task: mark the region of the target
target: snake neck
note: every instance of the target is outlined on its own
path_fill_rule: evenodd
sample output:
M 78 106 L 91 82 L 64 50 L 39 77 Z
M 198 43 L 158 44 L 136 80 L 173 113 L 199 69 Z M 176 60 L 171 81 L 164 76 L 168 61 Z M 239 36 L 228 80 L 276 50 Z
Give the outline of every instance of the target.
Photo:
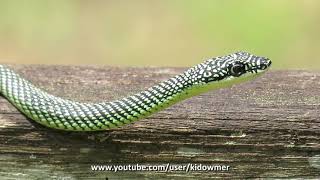
M 128 120 L 129 119 L 137 120 L 145 117 L 163 109 L 171 105 L 181 101 L 191 96 L 190 90 L 193 86 L 192 82 L 183 74 L 178 75 L 151 87 L 146 90 L 125 98 L 111 102 L 102 103 L 101 105 L 105 106 L 108 104 L 114 109 L 118 109 L 117 114 L 124 114 Z

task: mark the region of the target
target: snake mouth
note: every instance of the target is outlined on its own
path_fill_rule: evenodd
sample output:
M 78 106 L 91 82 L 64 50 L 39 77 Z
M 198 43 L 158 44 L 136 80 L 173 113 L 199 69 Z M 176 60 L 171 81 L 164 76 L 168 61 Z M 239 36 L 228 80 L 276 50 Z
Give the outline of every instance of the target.
M 256 74 L 264 71 L 267 69 L 260 69 L 254 68 L 256 69 L 252 69 L 247 72 L 249 72 L 253 74 Z
M 263 69 L 260 69 L 257 68 L 253 69 L 247 71 L 253 74 L 257 74 L 263 72 L 267 70 L 267 68 Z

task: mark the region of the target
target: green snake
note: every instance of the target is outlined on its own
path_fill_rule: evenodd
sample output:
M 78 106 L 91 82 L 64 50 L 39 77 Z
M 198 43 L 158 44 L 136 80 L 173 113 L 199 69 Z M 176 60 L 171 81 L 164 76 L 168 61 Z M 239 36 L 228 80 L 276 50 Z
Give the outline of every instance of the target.
M 232 54 L 209 59 L 169 79 L 136 94 L 117 100 L 109 102 L 93 103 L 83 103 L 64 99 L 50 94 L 36 87 L 26 80 L 4 65 L 0 65 L 0 92 L 6 98 L 19 110 L 29 118 L 47 127 L 57 129 L 69 131 L 96 131 L 116 128 L 141 119 L 185 99 L 214 89 L 224 88 L 235 84 L 253 79 L 267 70 L 270 66 L 271 62 L 268 58 L 256 56 L 246 52 L 237 52 Z

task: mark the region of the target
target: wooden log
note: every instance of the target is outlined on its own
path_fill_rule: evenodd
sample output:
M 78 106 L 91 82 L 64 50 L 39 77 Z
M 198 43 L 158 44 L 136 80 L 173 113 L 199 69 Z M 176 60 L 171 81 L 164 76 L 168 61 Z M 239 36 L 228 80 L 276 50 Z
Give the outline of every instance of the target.
M 228 88 L 210 92 L 189 99 L 142 120 L 119 129 L 90 133 L 64 132 L 50 129 L 34 123 L 19 112 L 4 98 L 0 97 L 0 177 L 6 179 L 116 179 L 169 178 L 173 179 L 214 178 L 263 178 L 270 177 L 311 178 L 320 177 L 320 72 L 310 71 L 270 71 L 261 77 L 255 80 Z M 133 68 L 77 66 L 10 65 L 11 67 L 36 85 L 55 95 L 84 102 L 108 101 L 129 95 L 140 91 L 170 77 L 182 72 L 183 68 Z M 92 171 L 92 165 L 138 164 L 143 165 L 156 165 L 169 163 L 179 165 L 197 164 L 208 165 L 222 165 L 229 166 L 229 170 L 221 171 L 172 171 L 168 172 L 150 171 Z

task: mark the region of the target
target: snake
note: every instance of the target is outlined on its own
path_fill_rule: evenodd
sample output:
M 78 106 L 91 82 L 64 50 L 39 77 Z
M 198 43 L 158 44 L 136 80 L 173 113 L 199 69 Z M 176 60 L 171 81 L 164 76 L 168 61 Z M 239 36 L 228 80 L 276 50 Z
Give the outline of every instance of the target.
M 37 87 L 5 65 L 0 65 L 0 93 L 4 97 L 23 114 L 28 118 L 49 128 L 68 131 L 99 131 L 118 128 L 146 117 L 186 99 L 209 91 L 229 87 L 235 84 L 251 80 L 263 74 L 271 65 L 271 60 L 268 58 L 254 55 L 244 51 L 239 51 L 228 55 L 211 58 L 206 60 L 198 65 L 194 66 L 175 76 L 159 83 L 147 89 L 132 95 L 115 100 L 102 102 L 86 103 L 65 99 L 51 94 Z

